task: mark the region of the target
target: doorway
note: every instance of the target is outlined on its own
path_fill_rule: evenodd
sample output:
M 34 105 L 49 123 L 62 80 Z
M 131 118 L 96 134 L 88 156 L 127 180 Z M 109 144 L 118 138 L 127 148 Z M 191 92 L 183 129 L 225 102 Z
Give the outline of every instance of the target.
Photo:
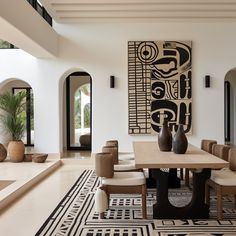
M 92 130 L 92 82 L 91 77 L 88 73 L 84 72 L 75 72 L 71 74 L 66 78 L 66 109 L 67 131 L 67 150 L 91 150 Z
M 233 70 L 228 71 L 225 77 L 224 86 L 224 132 L 225 144 L 236 146 L 236 68 L 232 69 Z

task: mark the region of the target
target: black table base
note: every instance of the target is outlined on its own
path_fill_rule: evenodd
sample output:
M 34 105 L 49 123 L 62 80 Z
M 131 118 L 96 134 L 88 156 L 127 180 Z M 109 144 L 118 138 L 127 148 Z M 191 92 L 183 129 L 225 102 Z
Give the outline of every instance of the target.
M 169 170 L 168 181 L 168 187 L 171 188 L 180 188 L 181 184 L 181 180 L 177 175 L 177 169 L 171 169 Z M 155 169 L 149 169 L 148 171 L 149 175 L 147 179 L 146 180 L 147 188 L 156 188 L 157 184 L 156 186 L 156 180 L 153 175 L 152 171 L 155 171 Z
M 169 172 L 166 172 L 159 169 L 152 169 L 151 171 L 153 179 L 156 179 L 157 197 L 157 202 L 153 206 L 153 218 L 158 219 L 200 219 L 209 218 L 209 206 L 204 203 L 205 197 L 205 183 L 208 178 L 210 178 L 211 173 L 211 169 L 203 169 L 200 171 L 193 171 L 193 179 L 192 198 L 190 203 L 183 207 L 173 206 L 169 201 L 168 196 L 168 192 Z

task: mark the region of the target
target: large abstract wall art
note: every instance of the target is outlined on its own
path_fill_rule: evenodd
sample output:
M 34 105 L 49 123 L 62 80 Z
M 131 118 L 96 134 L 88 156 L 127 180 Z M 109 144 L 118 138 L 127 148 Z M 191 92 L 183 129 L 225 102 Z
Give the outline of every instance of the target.
M 166 118 L 172 131 L 176 131 L 178 127 L 178 124 L 184 124 L 185 133 L 191 133 L 192 127 L 192 101 L 191 82 L 192 78 L 191 67 L 191 41 L 128 41 L 128 81 L 129 103 L 129 134 L 151 134 L 159 132 L 165 118 Z

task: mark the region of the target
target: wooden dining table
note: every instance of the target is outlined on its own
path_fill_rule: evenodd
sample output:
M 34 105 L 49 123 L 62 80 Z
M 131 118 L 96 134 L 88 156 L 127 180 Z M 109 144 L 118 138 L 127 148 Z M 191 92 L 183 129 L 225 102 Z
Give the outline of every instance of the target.
M 188 144 L 188 148 L 185 154 L 176 154 L 173 152 L 163 152 L 159 150 L 158 143 L 154 141 L 143 141 L 139 142 L 133 142 L 133 146 L 135 157 L 135 166 L 138 168 L 148 168 L 151 172 L 156 181 L 156 202 L 153 206 L 153 218 L 164 219 L 198 219 L 209 218 L 209 206 L 205 202 L 205 183 L 208 178 L 210 178 L 211 173 L 211 169 L 220 169 L 228 166 L 229 163 L 190 144 Z M 193 179 L 192 190 L 192 199 L 187 205 L 182 207 L 174 206 L 170 203 L 168 196 L 168 184 L 169 170 L 173 168 L 187 168 L 192 170 Z

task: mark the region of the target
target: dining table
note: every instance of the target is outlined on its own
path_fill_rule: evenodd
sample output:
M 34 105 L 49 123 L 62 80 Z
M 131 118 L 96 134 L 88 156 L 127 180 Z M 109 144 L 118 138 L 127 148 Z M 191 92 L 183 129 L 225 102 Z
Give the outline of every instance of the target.
M 202 219 L 209 218 L 209 205 L 205 203 L 205 181 L 210 178 L 212 169 L 220 169 L 229 166 L 228 162 L 200 149 L 192 144 L 188 144 L 187 150 L 185 154 L 177 154 L 171 151 L 169 152 L 160 151 L 157 141 L 135 141 L 133 144 L 135 159 L 135 166 L 138 168 L 147 168 L 151 171 L 152 175 L 156 182 L 156 203 L 153 204 L 153 218 L 158 219 Z M 169 171 L 174 168 L 189 168 L 192 172 L 192 196 L 191 201 L 184 206 L 174 206 L 169 200 L 168 196 L 169 186 L 168 188 Z

